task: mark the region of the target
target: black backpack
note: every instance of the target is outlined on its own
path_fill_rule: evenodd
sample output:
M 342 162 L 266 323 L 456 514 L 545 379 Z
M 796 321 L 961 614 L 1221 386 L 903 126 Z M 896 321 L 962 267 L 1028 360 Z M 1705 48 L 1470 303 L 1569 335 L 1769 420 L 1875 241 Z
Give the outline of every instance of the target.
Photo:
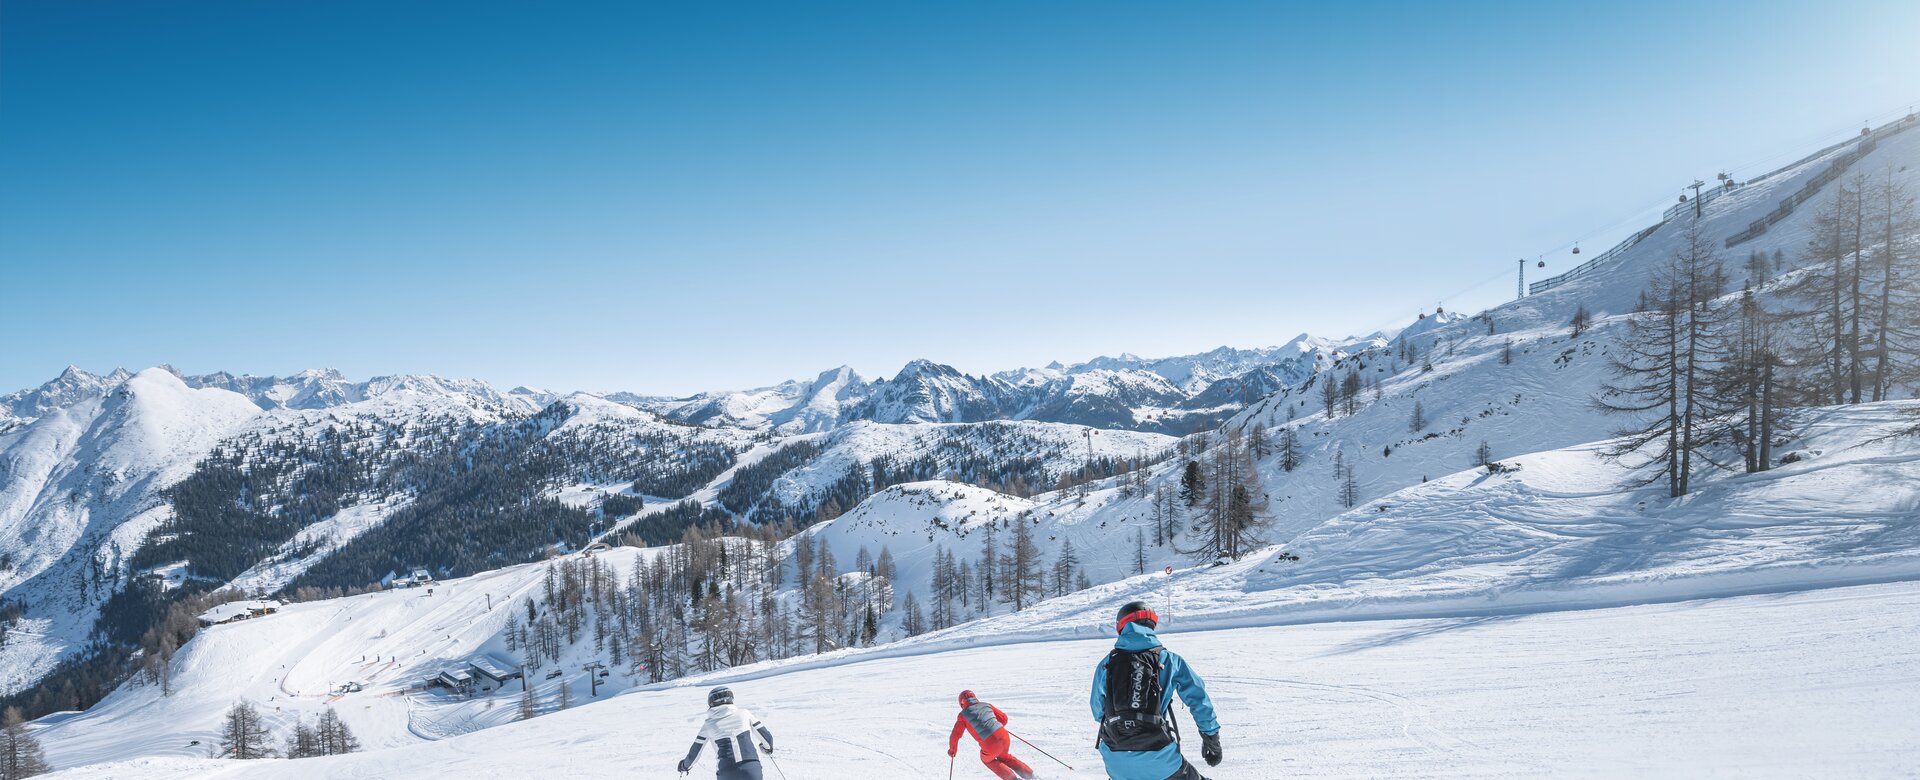
M 1106 662 L 1106 690 L 1099 738 L 1111 752 L 1155 752 L 1177 741 L 1175 728 L 1167 716 L 1161 679 L 1162 662 L 1161 647 L 1135 652 L 1116 649 L 1110 653 Z

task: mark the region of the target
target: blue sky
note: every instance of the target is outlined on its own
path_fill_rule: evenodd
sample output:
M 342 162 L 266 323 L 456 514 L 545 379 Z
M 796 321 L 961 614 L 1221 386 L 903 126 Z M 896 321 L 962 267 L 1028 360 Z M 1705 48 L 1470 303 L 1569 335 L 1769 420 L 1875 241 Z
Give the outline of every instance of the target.
M 404 372 L 478 377 L 504 385 L 673 393 L 766 384 L 847 363 L 873 377 L 925 356 L 976 373 L 1126 351 L 1154 355 L 1279 343 L 1302 331 L 1341 336 L 1402 324 L 1423 307 L 1481 308 L 1511 294 L 1510 259 L 1608 239 L 1695 176 L 1759 174 L 1920 98 L 1920 6 L 1909 2 L 1837 3 L 926 3 L 116 2 L 9 0 L 0 7 L 0 389 L 39 384 L 68 364 L 283 374 L 327 365 L 357 377 Z

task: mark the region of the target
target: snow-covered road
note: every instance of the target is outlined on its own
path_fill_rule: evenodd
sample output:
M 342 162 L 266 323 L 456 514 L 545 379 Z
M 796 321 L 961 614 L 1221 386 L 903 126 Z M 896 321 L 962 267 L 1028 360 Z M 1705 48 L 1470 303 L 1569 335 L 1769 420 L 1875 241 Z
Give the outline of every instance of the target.
M 1609 609 L 1494 617 L 1354 622 L 1172 634 L 1167 638 L 1207 679 L 1223 721 L 1227 762 L 1208 773 L 1212 778 L 1652 776 L 1913 777 L 1920 766 L 1920 601 L 1920 583 L 1908 582 Z M 939 778 L 948 772 L 944 743 L 957 690 L 970 687 L 1011 714 L 1016 732 L 1081 769 L 1073 774 L 1023 751 L 1046 776 L 1099 777 L 1085 691 L 1104 642 L 1066 641 L 963 650 L 801 671 L 735 684 L 742 704 L 761 715 L 777 735 L 785 778 Z M 540 718 L 436 742 L 328 759 L 234 763 L 157 757 L 70 771 L 61 778 L 528 778 L 670 778 L 701 713 L 704 685 L 633 693 Z M 957 778 L 990 777 L 963 752 Z

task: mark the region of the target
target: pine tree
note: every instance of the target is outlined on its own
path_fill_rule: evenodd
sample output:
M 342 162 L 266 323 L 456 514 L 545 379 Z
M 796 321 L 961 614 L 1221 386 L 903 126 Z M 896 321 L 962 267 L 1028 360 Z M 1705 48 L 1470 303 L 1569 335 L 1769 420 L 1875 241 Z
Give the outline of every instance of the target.
M 1330 371 L 1323 371 L 1318 378 L 1320 383 L 1320 395 L 1326 418 L 1330 420 L 1336 417 L 1339 406 L 1340 392 Z
M 298 718 L 292 732 L 289 736 L 283 753 L 287 758 L 294 759 L 311 757 L 321 755 L 319 751 L 317 734 L 314 728 L 307 724 L 304 718 Z
M 563 679 L 559 684 L 556 696 L 556 710 L 568 710 L 572 705 L 572 691 L 569 682 Z
M 1205 483 L 1205 478 L 1197 461 L 1189 460 L 1184 469 L 1180 483 L 1180 498 L 1190 508 L 1196 506 L 1204 495 Z
M 1061 549 L 1055 561 L 1053 570 L 1054 596 L 1062 596 L 1071 591 L 1072 579 L 1072 574 L 1076 571 L 1079 564 L 1071 539 L 1062 540 Z
M 1143 531 L 1136 530 L 1136 541 L 1133 559 L 1133 573 L 1137 575 L 1145 573 L 1147 565 L 1146 540 Z
M 1357 368 L 1351 368 L 1342 380 L 1340 391 L 1340 397 L 1343 407 L 1343 413 L 1350 416 L 1358 412 L 1359 404 L 1359 396 L 1363 386 L 1361 378 Z
M 1875 360 L 1870 379 L 1872 401 L 1890 399 L 1894 384 L 1920 379 L 1920 272 L 1916 272 L 1914 259 L 1917 227 L 1915 195 L 1888 169 L 1868 192 L 1870 225 L 1876 244 L 1869 281 L 1868 319 L 1873 345 L 1869 355 Z
M 942 547 L 936 547 L 934 559 L 933 578 L 931 583 L 933 602 L 930 625 L 935 630 L 947 628 L 955 624 L 955 603 L 964 587 L 951 552 Z
M 1513 362 L 1513 346 L 1512 341 L 1509 337 L 1504 343 L 1500 361 L 1502 365 L 1511 365 Z
M 1633 315 L 1624 341 L 1611 366 L 1615 381 L 1605 385 L 1595 404 L 1605 412 L 1639 418 L 1640 422 L 1621 432 L 1621 442 L 1608 452 L 1616 459 L 1643 452 L 1647 457 L 1634 468 L 1655 467 L 1642 484 L 1666 480 L 1671 497 L 1681 497 L 1690 491 L 1694 456 L 1712 442 L 1712 424 L 1721 411 L 1710 388 L 1711 373 L 1723 358 L 1725 316 L 1713 304 L 1725 285 L 1716 251 L 1697 223 L 1690 223 L 1678 249 L 1653 276 L 1647 293 L 1654 309 Z
M 1569 336 L 1573 339 L 1579 339 L 1586 333 L 1590 326 L 1591 315 L 1582 302 L 1577 308 L 1570 323 L 1571 331 Z
M 1298 435 L 1294 427 L 1289 426 L 1283 429 L 1281 436 L 1279 455 L 1281 468 L 1286 472 L 1291 472 L 1298 468 L 1301 456 Z
M 915 594 L 909 590 L 903 600 L 903 628 L 907 636 L 917 636 L 927 631 L 926 620 Z
M 1031 521 L 1024 518 L 1016 518 L 1014 522 L 1014 535 L 1004 562 L 1005 570 L 1002 580 L 1005 592 L 1003 599 L 1012 603 L 1016 611 L 1023 610 L 1036 594 L 1044 593 L 1044 571 L 1041 566 L 1039 549 L 1034 540 Z
M 1205 494 L 1204 506 L 1192 518 L 1189 539 L 1195 546 L 1179 551 L 1206 560 L 1236 559 L 1262 542 L 1261 533 L 1271 522 L 1265 518 L 1264 494 L 1259 489 L 1257 472 L 1245 447 L 1229 436 L 1224 443 L 1206 453 Z
M 1748 289 L 1741 297 L 1728 359 L 1714 371 L 1715 392 L 1729 411 L 1727 419 L 1720 424 L 1720 429 L 1743 458 L 1745 471 L 1751 473 L 1768 470 L 1772 460 L 1772 441 L 1785 430 L 1785 417 L 1776 386 L 1776 376 L 1781 362 L 1774 332 L 1773 315 L 1763 307 L 1752 290 Z
M 1800 330 L 1794 362 L 1810 369 L 1804 381 L 1809 401 L 1819 404 L 1859 403 L 1862 395 L 1864 374 L 1860 325 L 1861 281 L 1866 225 L 1861 191 L 1856 180 L 1842 181 L 1834 197 L 1816 210 L 1807 256 L 1809 267 L 1785 292 L 1806 307 L 1789 313 L 1789 320 Z
M 1425 416 L 1423 404 L 1420 400 L 1416 400 L 1411 416 L 1409 424 L 1409 429 L 1411 433 L 1417 434 L 1425 430 L 1427 423 Z
M 796 580 L 803 583 L 809 581 L 813 575 L 813 565 L 814 541 L 812 536 L 803 534 L 796 538 L 794 555 L 796 575 Z
M 45 758 L 43 749 L 36 738 L 27 731 L 23 714 L 17 707 L 8 707 L 4 714 L 4 727 L 0 731 L 0 780 L 15 780 L 48 773 L 54 770 Z
M 223 755 L 236 759 L 256 759 L 273 757 L 276 752 L 269 746 L 270 732 L 263 722 L 259 711 L 250 703 L 243 700 L 234 704 L 226 713 L 220 737 L 220 745 Z
M 1489 442 L 1483 440 L 1479 444 L 1475 452 L 1475 466 L 1483 468 L 1488 466 L 1494 462 L 1493 457 L 1493 452 Z
M 1759 250 L 1753 250 L 1746 260 L 1745 269 L 1747 276 L 1747 286 L 1751 288 L 1759 288 L 1765 285 L 1771 277 L 1771 264 L 1767 255 Z
M 981 583 L 981 599 L 983 607 L 996 596 L 996 579 L 1000 573 L 1000 554 L 997 539 L 997 525 L 989 522 L 983 531 L 983 553 L 977 573 Z
M 518 707 L 518 720 L 530 720 L 538 715 L 537 702 L 535 695 L 527 681 L 522 679 L 523 688 Z M 657 672 L 660 664 L 653 664 L 652 668 Z
M 1262 422 L 1256 422 L 1248 432 L 1248 446 L 1255 459 L 1263 459 L 1271 455 L 1271 447 L 1266 424 Z

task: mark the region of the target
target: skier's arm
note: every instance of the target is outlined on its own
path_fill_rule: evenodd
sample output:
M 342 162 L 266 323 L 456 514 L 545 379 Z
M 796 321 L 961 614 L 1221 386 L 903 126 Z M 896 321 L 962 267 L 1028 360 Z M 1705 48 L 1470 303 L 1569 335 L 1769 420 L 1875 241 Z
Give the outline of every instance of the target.
M 1097 722 L 1103 721 L 1104 715 L 1104 706 L 1107 678 L 1106 662 L 1104 658 L 1097 666 L 1092 685 L 1090 700 L 1091 711 L 1093 719 Z
M 1005 726 L 1008 722 L 1008 717 L 996 707 L 990 704 L 989 703 L 990 708 L 993 712 L 999 723 Z
M 686 756 L 679 764 L 679 770 L 683 773 L 687 772 L 701 754 L 703 748 L 707 741 L 704 731 L 692 743 Z
M 766 749 L 770 751 L 773 749 L 773 737 L 770 731 L 761 721 L 756 720 L 752 722 L 752 727 L 758 734 L 764 742 Z
M 956 753 L 960 737 L 965 729 L 965 723 L 962 717 L 957 716 L 955 724 L 950 734 L 949 754 L 952 755 Z
M 1168 651 L 1164 653 L 1166 659 L 1172 688 L 1176 690 L 1192 714 L 1202 735 L 1219 733 L 1220 729 L 1210 698 L 1199 675 L 1178 655 Z

